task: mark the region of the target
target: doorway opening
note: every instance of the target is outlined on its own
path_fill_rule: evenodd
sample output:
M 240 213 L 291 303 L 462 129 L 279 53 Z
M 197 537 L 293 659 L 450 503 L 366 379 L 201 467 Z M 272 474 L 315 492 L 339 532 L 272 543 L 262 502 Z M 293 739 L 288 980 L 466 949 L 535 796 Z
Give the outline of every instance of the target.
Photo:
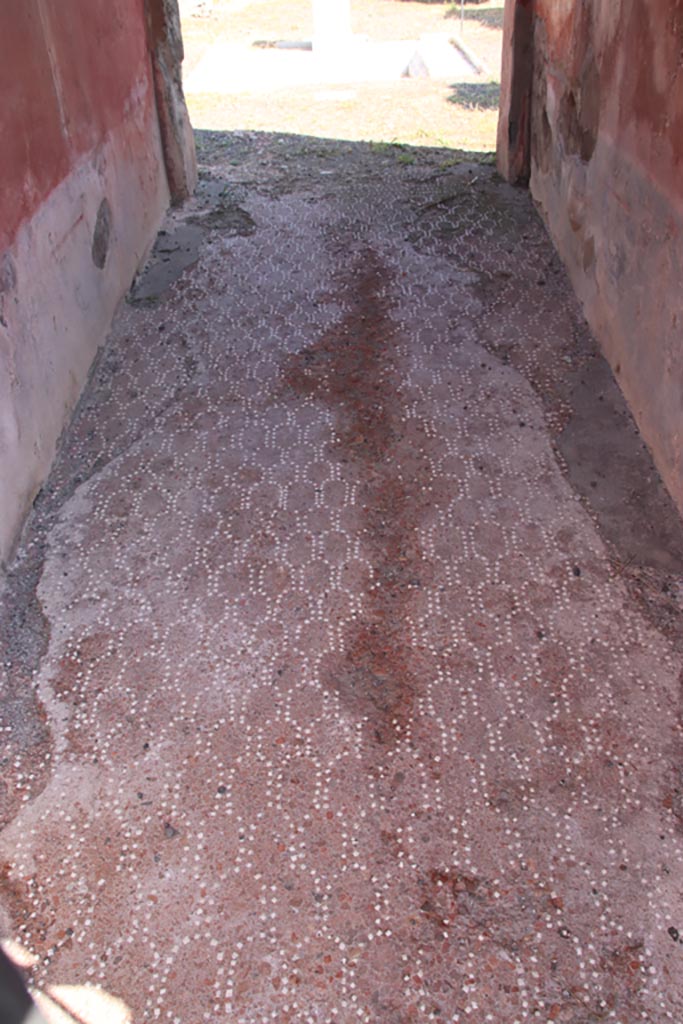
M 252 130 L 370 142 L 386 145 L 443 147 L 483 154 L 495 151 L 500 83 L 504 0 L 289 0 L 283 4 L 267 0 L 180 0 L 185 51 L 184 82 L 190 117 L 195 128 L 221 131 Z

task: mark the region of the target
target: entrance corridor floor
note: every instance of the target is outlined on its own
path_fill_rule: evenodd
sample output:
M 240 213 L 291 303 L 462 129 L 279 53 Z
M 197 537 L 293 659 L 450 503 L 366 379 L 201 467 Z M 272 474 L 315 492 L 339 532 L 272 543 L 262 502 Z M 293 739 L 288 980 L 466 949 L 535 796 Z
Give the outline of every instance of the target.
M 681 733 L 682 531 L 603 360 L 599 356 L 528 194 L 500 183 L 492 167 L 443 151 L 241 133 L 199 133 L 202 182 L 195 200 L 170 216 L 151 262 L 115 322 L 8 575 L 1 614 L 0 926 L 51 1021 L 326 1024 L 666 1022 L 683 1020 L 683 737 Z

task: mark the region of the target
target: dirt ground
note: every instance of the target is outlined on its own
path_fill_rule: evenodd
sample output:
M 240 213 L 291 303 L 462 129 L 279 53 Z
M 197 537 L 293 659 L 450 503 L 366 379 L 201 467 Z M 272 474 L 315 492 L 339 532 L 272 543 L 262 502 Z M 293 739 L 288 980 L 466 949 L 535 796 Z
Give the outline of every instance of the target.
M 413 2 L 398 0 L 352 0 L 352 27 L 354 35 L 381 42 L 420 38 L 426 34 L 446 33 L 464 41 L 483 63 L 483 73 L 467 75 L 466 80 L 450 82 L 426 78 L 398 78 L 392 81 L 340 83 L 326 89 L 314 84 L 293 87 L 275 82 L 269 91 L 234 89 L 229 92 L 194 91 L 191 77 L 210 48 L 220 41 L 243 45 L 245 55 L 253 51 L 255 42 L 300 42 L 312 39 L 311 0 L 292 0 L 284 5 L 265 0 L 187 0 L 181 1 L 186 56 L 184 70 L 188 103 L 194 127 L 217 130 L 263 130 L 341 139 L 455 148 L 486 153 L 495 149 L 501 55 L 503 0 L 491 0 L 479 5 L 465 4 L 462 26 L 460 4 Z M 283 53 L 271 50 L 272 63 L 283 59 Z

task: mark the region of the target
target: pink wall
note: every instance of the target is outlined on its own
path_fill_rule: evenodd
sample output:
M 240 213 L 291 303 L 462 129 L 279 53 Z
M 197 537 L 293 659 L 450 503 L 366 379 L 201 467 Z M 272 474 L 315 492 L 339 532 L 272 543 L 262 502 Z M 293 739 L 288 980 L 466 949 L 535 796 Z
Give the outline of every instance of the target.
M 634 162 L 680 205 L 683 200 L 683 189 L 680 178 L 683 155 L 683 4 L 680 0 L 592 0 L 588 4 L 563 0 L 536 0 L 536 10 L 543 46 L 542 55 L 546 74 L 558 83 L 558 75 L 565 79 L 564 92 L 574 94 L 580 116 L 594 132 L 598 130 Z
M 143 0 L 4 0 L 0 5 L 0 342 L 0 565 L 10 555 L 23 519 L 50 466 L 59 437 L 78 398 L 95 353 L 106 336 L 112 315 L 154 239 L 169 200 Z
M 683 0 L 536 0 L 533 33 L 533 82 L 531 90 L 531 188 L 560 253 L 566 263 L 590 323 L 607 356 L 671 492 L 683 512 Z M 508 0 L 508 16 L 519 1 Z
M 0 7 L 0 97 L 0 136 L 3 142 L 0 152 L 0 251 L 12 242 L 20 223 L 31 216 L 54 187 L 66 177 L 78 158 L 94 148 L 129 115 L 131 103 L 144 103 L 149 116 L 154 98 L 150 89 L 139 92 L 140 83 L 150 82 L 150 64 L 147 49 L 143 0 L 60 0 L 59 5 L 46 0 L 6 0 Z

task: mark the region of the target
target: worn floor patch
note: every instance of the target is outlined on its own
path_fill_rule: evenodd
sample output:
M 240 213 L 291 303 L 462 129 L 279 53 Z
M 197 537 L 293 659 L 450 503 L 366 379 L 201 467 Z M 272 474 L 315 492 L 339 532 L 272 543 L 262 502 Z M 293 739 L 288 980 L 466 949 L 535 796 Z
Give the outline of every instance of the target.
M 456 162 L 453 153 L 415 150 L 410 163 L 370 146 L 240 134 L 204 137 L 203 194 L 166 229 L 205 222 L 187 267 L 142 302 L 122 309 L 30 525 L 3 599 L 2 624 L 14 652 L 2 662 L 2 695 L 13 693 L 17 715 L 6 723 L 5 825 L 0 835 L 0 924 L 32 964 L 29 977 L 56 1021 L 55 999 L 81 1020 L 101 1020 L 108 993 L 121 1020 L 255 1024 L 408 1024 L 421 1021 L 659 1024 L 683 1015 L 681 760 L 678 523 L 671 514 L 651 544 L 637 546 L 641 458 L 627 451 L 631 482 L 622 501 L 608 500 L 609 529 L 575 466 L 584 460 L 586 409 L 581 373 L 597 358 L 562 272 L 526 195 L 502 185 L 489 167 Z M 657 577 L 659 619 L 625 571 L 638 566 Z

